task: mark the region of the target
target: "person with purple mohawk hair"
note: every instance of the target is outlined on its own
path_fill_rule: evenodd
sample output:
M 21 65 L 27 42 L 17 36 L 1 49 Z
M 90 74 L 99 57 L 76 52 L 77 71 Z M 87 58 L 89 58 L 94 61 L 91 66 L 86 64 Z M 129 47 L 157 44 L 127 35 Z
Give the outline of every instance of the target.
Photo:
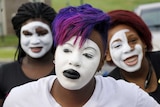
M 55 56 L 55 69 L 56 75 L 45 77 L 35 82 L 29 83 L 19 87 L 14 88 L 10 93 L 6 99 L 4 103 L 4 107 L 67 107 L 152 107 L 160 107 L 155 100 L 137 86 L 134 84 L 128 83 L 121 80 L 117 81 L 110 77 L 103 77 L 100 75 L 95 75 L 96 72 L 100 70 L 103 64 L 105 57 L 106 47 L 107 35 L 109 24 L 110 17 L 105 13 L 99 9 L 95 8 L 88 4 L 75 7 L 67 7 L 60 10 L 52 24 L 52 29 L 54 38 L 54 42 L 56 47 Z
M 108 23 L 109 17 L 106 18 L 106 15 L 102 12 L 103 11 L 98 9 L 95 11 L 91 6 L 86 4 L 86 5 L 81 6 L 77 7 L 69 7 L 60 11 L 61 14 L 58 15 L 55 20 L 52 24 L 54 26 L 53 29 L 52 29 L 55 36 L 54 41 L 56 46 L 57 45 L 62 44 L 67 41 L 73 36 L 77 35 L 77 39 L 80 35 L 82 37 L 81 44 L 85 41 L 86 38 L 90 38 L 89 37 L 93 29 L 97 30 L 98 32 L 102 34 L 103 35 L 101 35 L 105 46 L 107 38 L 106 33 L 107 33 Z M 62 36 L 59 36 L 60 35 Z

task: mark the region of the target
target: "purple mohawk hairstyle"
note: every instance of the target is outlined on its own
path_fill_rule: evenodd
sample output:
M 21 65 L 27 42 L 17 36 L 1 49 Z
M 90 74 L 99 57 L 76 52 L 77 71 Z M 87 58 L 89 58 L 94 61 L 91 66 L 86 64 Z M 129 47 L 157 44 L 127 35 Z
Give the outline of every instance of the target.
M 60 45 L 61 45 L 70 39 L 71 37 L 75 36 L 79 37 L 80 35 L 82 39 L 81 38 L 80 47 L 84 43 L 86 39 L 88 39 L 93 29 L 100 33 L 102 38 L 105 49 L 106 49 L 107 36 L 109 24 L 110 17 L 107 14 L 100 10 L 92 7 L 92 6 L 88 4 L 85 4 L 77 7 L 70 6 L 62 9 L 61 9 L 59 13 L 57 15 L 52 24 L 52 29 L 54 37 L 54 40 L 55 46 Z M 76 42 L 77 38 L 75 41 Z

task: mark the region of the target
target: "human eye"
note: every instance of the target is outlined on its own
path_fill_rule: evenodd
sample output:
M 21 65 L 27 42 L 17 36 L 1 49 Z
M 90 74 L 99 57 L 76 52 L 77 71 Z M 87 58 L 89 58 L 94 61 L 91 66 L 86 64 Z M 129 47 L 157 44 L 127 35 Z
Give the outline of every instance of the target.
M 62 50 L 64 51 L 62 52 L 66 53 L 70 53 L 71 51 L 71 50 L 66 48 Z
M 71 53 L 73 49 L 73 46 L 69 43 L 65 43 L 62 47 L 64 53 Z
M 46 29 L 40 31 L 37 33 L 41 36 L 46 35 L 48 32 L 48 30 L 44 30 Z
M 89 59 L 93 58 L 93 55 L 88 53 L 84 53 L 83 55 L 87 58 Z
M 43 36 L 47 34 L 48 32 L 48 30 L 42 27 L 38 27 L 37 29 L 36 27 L 36 31 L 39 36 Z
M 92 48 L 86 48 L 83 52 L 83 56 L 84 56 L 89 59 L 93 58 L 96 53 L 96 50 Z
M 32 36 L 32 33 L 28 31 L 23 31 L 23 34 L 26 36 Z
M 136 44 L 138 40 L 138 38 L 131 38 L 129 41 L 129 43 L 134 44 Z
M 111 45 L 113 46 L 111 47 L 116 49 L 121 47 L 123 45 L 119 42 L 115 42 Z

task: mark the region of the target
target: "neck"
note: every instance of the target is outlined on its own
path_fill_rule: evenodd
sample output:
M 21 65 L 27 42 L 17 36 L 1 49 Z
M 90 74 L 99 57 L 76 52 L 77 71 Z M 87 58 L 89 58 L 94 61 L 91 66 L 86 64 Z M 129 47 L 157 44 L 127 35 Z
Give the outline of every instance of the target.
M 89 99 L 92 95 L 94 91 L 96 82 L 94 78 L 86 85 L 86 86 L 81 89 L 77 90 L 68 90 L 62 87 L 60 83 L 59 83 L 57 79 L 55 81 L 54 85 L 52 86 L 51 93 L 54 98 L 61 106 L 66 107 L 82 107 Z
M 151 80 L 152 72 L 152 68 L 151 64 L 149 60 L 146 59 L 148 58 L 144 58 L 144 62 L 143 60 L 141 68 L 137 71 L 130 73 L 125 71 L 121 71 L 121 74 L 122 78 L 126 80 L 127 81 L 135 83 L 141 87 L 141 88 L 145 90 L 146 89 L 147 89 Z
M 40 58 L 33 58 L 29 56 L 24 57 L 23 62 L 33 65 L 32 64 L 36 65 L 37 63 L 39 67 L 40 63 L 41 64 L 45 65 L 49 63 L 53 63 L 53 55 L 51 53 L 47 53 L 47 54 Z
M 43 58 L 39 58 L 39 59 L 32 58 L 28 56 L 25 56 L 23 60 L 22 61 L 22 70 L 27 77 L 33 79 L 38 79 L 40 78 L 48 75 L 52 72 L 53 72 L 54 67 L 53 60 L 53 56 L 50 52 L 48 56 L 47 53 Z

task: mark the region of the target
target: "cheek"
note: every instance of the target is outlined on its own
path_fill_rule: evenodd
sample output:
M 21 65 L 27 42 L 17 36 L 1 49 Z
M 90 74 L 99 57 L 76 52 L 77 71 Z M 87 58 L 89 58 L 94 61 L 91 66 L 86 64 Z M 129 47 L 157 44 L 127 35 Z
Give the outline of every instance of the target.
M 65 62 L 66 62 L 68 57 L 66 56 L 61 48 L 57 47 L 56 51 L 55 52 L 55 62 L 56 66 L 59 66 L 56 68 L 60 68 L 58 67 L 62 68 L 63 67 Z
M 30 41 L 30 38 L 23 35 L 21 35 L 21 37 L 20 41 L 21 45 L 28 45 Z
M 110 47 L 110 55 L 113 61 L 114 60 L 120 60 L 121 56 L 122 50 L 118 49 L 111 49 Z
M 42 36 L 41 40 L 44 42 L 42 43 L 49 44 L 53 44 L 53 38 L 51 33 L 46 34 L 43 38 Z
M 100 70 L 102 64 L 100 63 L 103 62 L 99 60 L 102 60 L 101 57 L 100 53 L 98 56 L 97 54 L 97 56 L 94 60 L 90 61 L 85 61 L 83 63 L 85 67 L 85 69 L 87 69 L 86 73 L 87 71 L 88 73 L 89 74 L 96 74 L 94 73 L 98 71 L 96 70 Z M 88 64 L 85 63 L 87 62 Z
M 145 53 L 145 49 L 140 45 L 138 44 L 136 45 L 135 46 L 135 50 L 136 50 L 138 54 L 144 54 Z

